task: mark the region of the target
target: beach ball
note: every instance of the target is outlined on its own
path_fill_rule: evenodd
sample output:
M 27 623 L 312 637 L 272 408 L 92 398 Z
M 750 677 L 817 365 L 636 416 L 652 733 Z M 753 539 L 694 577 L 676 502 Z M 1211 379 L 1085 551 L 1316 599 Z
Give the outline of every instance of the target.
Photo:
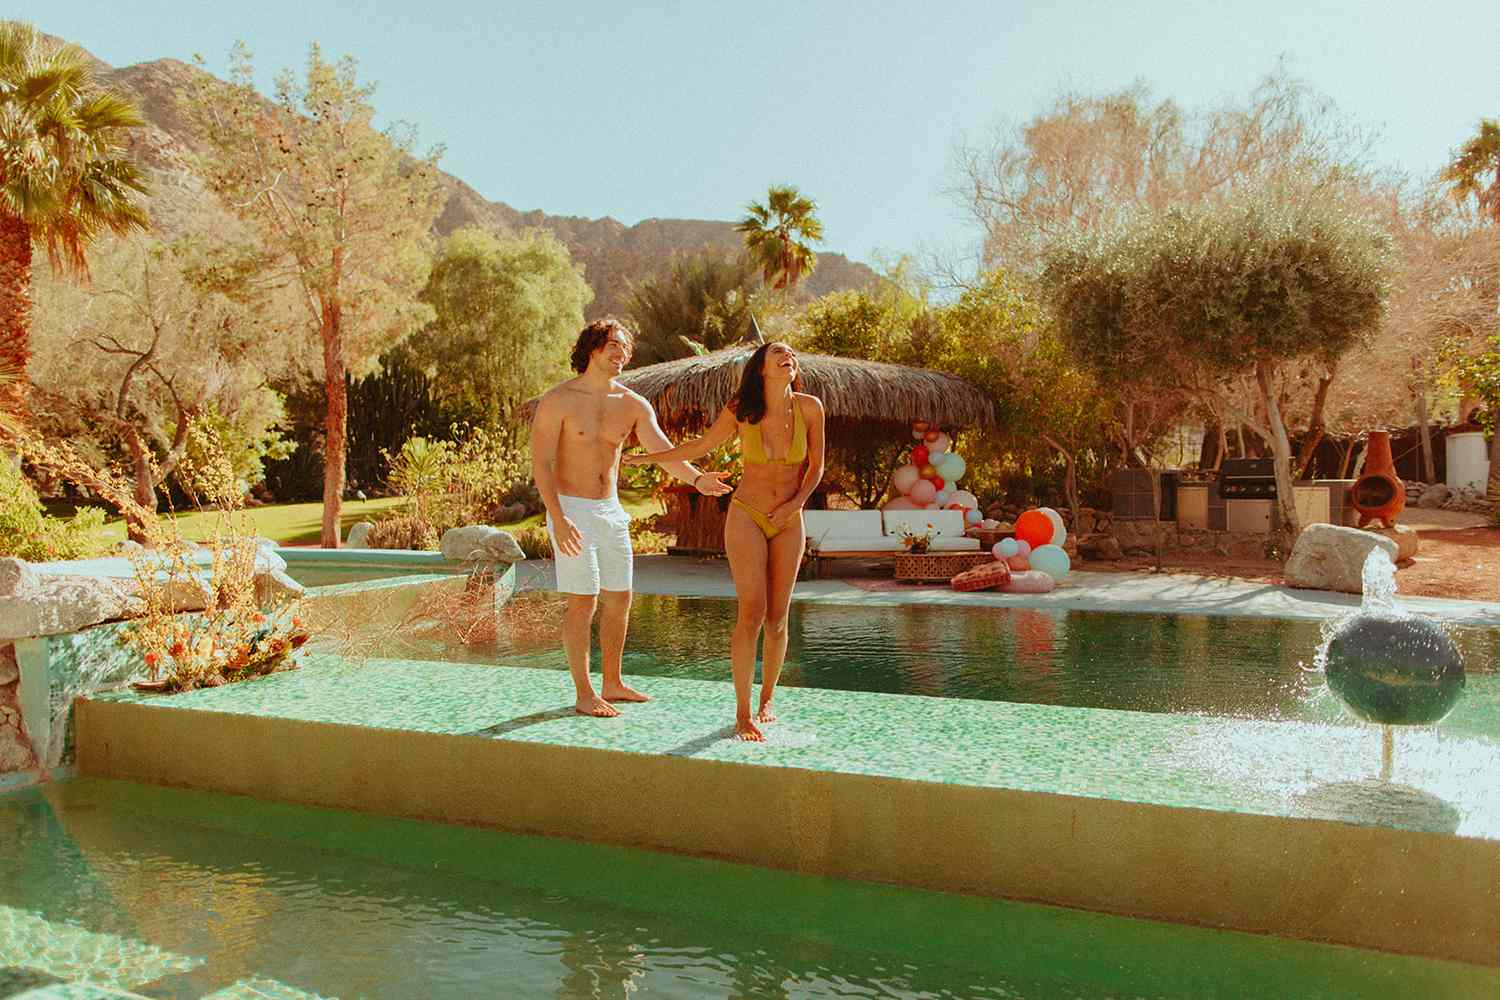
M 951 498 L 949 491 L 945 489 L 941 489 L 937 491 L 934 501 L 941 507 L 946 507 L 949 505 Z
M 923 506 L 933 503 L 937 491 L 930 480 L 920 479 L 911 487 L 909 495 L 912 501 Z
M 1070 560 L 1067 554 L 1059 545 L 1047 544 L 1036 548 L 1028 555 L 1031 568 L 1046 573 L 1059 583 L 1066 579 L 1070 570 Z
M 934 439 L 929 435 L 927 440 L 930 456 L 940 455 L 949 451 L 951 444 L 951 440 L 946 433 L 938 432 L 938 436 Z
M 917 467 L 909 464 L 898 467 L 892 475 L 892 486 L 899 494 L 906 494 L 910 492 L 914 484 L 921 478 Z
M 1060 515 L 1055 509 L 1048 507 L 1042 507 L 1038 509 L 1053 523 L 1054 531 L 1051 544 L 1062 546 L 1066 540 L 1067 534 L 1066 528 Z
M 983 519 L 982 515 L 977 509 L 971 508 L 965 509 L 965 523 L 970 526 L 978 526 Z
M 939 465 L 940 473 L 950 481 L 958 481 L 966 472 L 967 468 L 965 460 L 957 453 L 949 451 L 942 455 Z
M 910 459 L 911 463 L 919 467 L 928 464 L 930 457 L 928 448 L 924 445 L 918 445 L 912 448 Z
M 1466 683 L 1464 662 L 1454 640 L 1432 620 L 1422 617 L 1361 611 L 1336 628 L 1329 641 L 1324 664 L 1328 685 L 1356 715 L 1373 723 L 1406 725 L 1437 723 L 1450 713 Z
M 1026 541 L 1033 549 L 1048 544 L 1053 541 L 1054 527 L 1053 523 L 1041 510 L 1031 509 L 1022 513 L 1015 522 L 1015 536 L 1017 540 Z
M 1018 544 L 1014 538 L 1006 538 L 998 541 L 992 546 L 992 554 L 998 559 L 1007 559 L 1018 554 L 1020 550 Z

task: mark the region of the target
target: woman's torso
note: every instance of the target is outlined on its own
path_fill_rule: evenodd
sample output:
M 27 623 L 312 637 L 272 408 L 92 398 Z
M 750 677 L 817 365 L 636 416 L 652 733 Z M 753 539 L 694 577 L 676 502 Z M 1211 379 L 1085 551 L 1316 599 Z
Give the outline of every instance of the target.
M 801 395 L 793 395 L 790 420 L 786 411 L 770 412 L 757 424 L 738 423 L 742 454 L 746 458 L 764 457 L 764 462 L 745 460 L 741 478 L 734 495 L 744 503 L 766 512 L 792 498 L 799 490 L 806 462 L 807 434 L 806 419 Z M 759 456 L 752 456 L 757 436 L 759 440 Z

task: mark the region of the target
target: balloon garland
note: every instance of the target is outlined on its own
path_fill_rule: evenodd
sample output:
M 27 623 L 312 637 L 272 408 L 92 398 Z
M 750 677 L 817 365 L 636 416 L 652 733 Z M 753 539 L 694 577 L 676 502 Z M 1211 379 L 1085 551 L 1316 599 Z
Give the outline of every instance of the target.
M 915 421 L 911 426 L 911 435 L 914 442 L 906 462 L 897 467 L 892 474 L 890 491 L 892 498 L 882 508 L 888 510 L 927 510 L 950 509 L 960 511 L 967 527 L 980 525 L 985 519 L 978 509 L 978 500 L 972 492 L 954 487 L 967 471 L 966 461 L 953 450 L 951 437 L 930 421 Z

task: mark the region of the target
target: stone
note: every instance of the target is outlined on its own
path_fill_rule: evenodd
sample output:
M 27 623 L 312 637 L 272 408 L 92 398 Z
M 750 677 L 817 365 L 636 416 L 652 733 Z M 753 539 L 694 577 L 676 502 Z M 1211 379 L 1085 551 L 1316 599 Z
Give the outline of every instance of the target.
M 1394 528 L 1380 530 L 1378 533 L 1395 542 L 1397 546 L 1396 563 L 1415 557 L 1419 547 L 1419 534 L 1414 528 L 1397 524 Z
M 1290 587 L 1362 594 L 1362 576 L 1365 559 L 1374 547 L 1383 548 L 1394 563 L 1398 550 L 1397 542 L 1371 531 L 1327 524 L 1311 524 L 1300 534 L 1284 567 L 1285 582 Z
M 305 587 L 282 571 L 278 570 L 257 575 L 254 582 L 257 606 L 264 611 L 268 611 L 303 597 L 307 592 Z
M 52 635 L 73 632 L 91 625 L 126 617 L 137 602 L 134 597 L 135 582 L 105 577 L 51 575 L 43 576 L 33 571 L 16 573 L 14 567 L 0 565 L 0 642 L 31 636 Z M 14 586 L 7 588 L 7 579 Z M 0 560 L 4 564 L 14 560 Z
M 40 576 L 30 563 L 14 557 L 0 558 L 0 598 L 18 597 L 28 593 L 35 593 L 39 584 Z
M 1124 558 L 1124 553 L 1120 543 L 1113 535 L 1103 534 L 1096 534 L 1084 538 L 1079 544 L 1079 551 L 1084 559 L 1102 561 L 1115 561 Z
M 455 527 L 444 532 L 440 541 L 440 549 L 444 558 L 451 562 L 466 563 L 517 563 L 525 560 L 525 556 L 519 545 L 509 533 L 487 525 Z
M 368 537 L 374 526 L 370 521 L 360 521 L 350 527 L 344 547 L 362 549 L 369 548 Z
M 0 645 L 0 687 L 15 683 L 19 678 L 19 669 L 13 642 Z
M 1436 509 L 1442 507 L 1453 493 L 1446 485 L 1438 483 L 1429 485 L 1425 487 L 1415 505 L 1425 509 Z

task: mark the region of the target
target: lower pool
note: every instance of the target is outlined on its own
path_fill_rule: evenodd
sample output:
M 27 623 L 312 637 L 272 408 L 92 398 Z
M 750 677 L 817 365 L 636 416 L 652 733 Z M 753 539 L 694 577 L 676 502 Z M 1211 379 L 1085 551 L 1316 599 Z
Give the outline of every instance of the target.
M 343 997 L 682 997 L 791 998 L 876 997 L 1470 997 L 1497 994 L 1500 970 L 1013 903 L 806 876 L 690 858 L 262 802 L 245 798 L 79 779 L 0 796 L 0 996 L 60 983 L 85 982 L 156 998 Z
M 1327 690 L 1322 675 L 1310 668 L 1322 636 L 1317 621 L 1243 617 L 919 605 L 869 606 L 795 601 L 789 620 L 789 651 L 781 683 L 795 686 L 1152 712 L 1320 722 L 1356 721 Z M 726 599 L 637 596 L 632 610 L 625 662 L 627 675 L 729 680 L 728 647 L 737 605 Z M 560 606 L 555 596 L 529 595 L 518 596 L 508 608 L 502 642 L 478 643 L 432 641 L 387 651 L 387 655 L 567 669 L 560 638 Z M 1500 628 L 1452 630 L 1470 667 L 1466 691 L 1441 729 L 1456 734 L 1500 738 Z

